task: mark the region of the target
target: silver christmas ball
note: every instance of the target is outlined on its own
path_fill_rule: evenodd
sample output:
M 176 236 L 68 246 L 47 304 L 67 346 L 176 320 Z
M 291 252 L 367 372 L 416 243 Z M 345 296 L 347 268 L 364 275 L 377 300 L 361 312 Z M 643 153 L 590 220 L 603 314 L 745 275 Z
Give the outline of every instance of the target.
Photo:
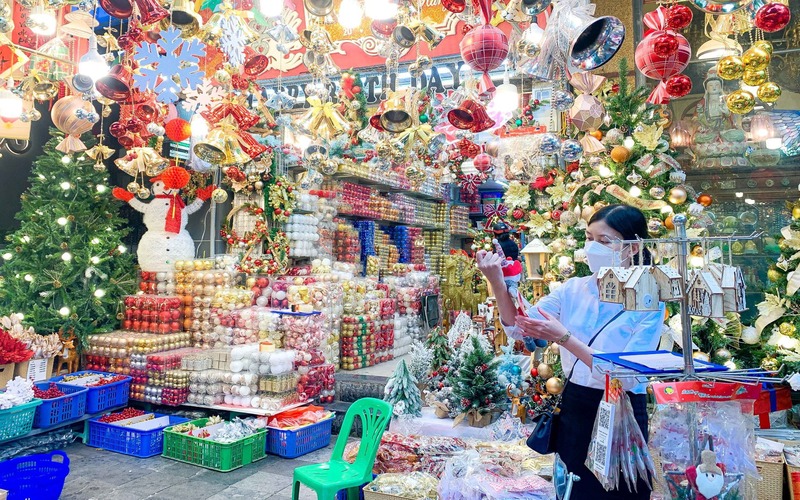
M 27 113 L 30 120 L 31 121 L 37 121 L 42 118 L 41 112 L 36 109 L 32 109 Z
M 566 139 L 561 145 L 560 151 L 563 159 L 567 162 L 572 162 L 580 160 L 583 154 L 583 148 L 579 141 L 575 139 Z
M 542 135 L 540 144 L 539 148 L 542 153 L 546 155 L 552 155 L 558 152 L 561 145 L 561 141 L 558 136 L 552 133 L 546 133 Z
M 213 202 L 218 203 L 223 203 L 228 200 L 228 195 L 227 191 L 221 188 L 216 188 L 212 193 L 211 198 Z
M 571 108 L 574 102 L 574 98 L 573 94 L 565 90 L 557 89 L 552 94 L 551 102 L 554 109 L 558 111 L 564 112 Z

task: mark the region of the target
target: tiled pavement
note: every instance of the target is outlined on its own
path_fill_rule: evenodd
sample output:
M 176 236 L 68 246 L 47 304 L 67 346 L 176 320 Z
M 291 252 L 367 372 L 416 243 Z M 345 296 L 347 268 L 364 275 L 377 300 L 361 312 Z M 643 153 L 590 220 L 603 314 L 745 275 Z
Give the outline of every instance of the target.
M 70 458 L 70 471 L 62 495 L 62 500 L 137 500 L 142 499 L 165 500 L 199 500 L 262 499 L 291 500 L 292 473 L 295 467 L 329 460 L 336 435 L 329 446 L 296 459 L 285 459 L 271 455 L 257 462 L 227 473 L 221 473 L 159 457 L 141 459 L 88 447 L 80 443 L 74 443 L 64 450 Z M 317 494 L 302 486 L 299 498 L 303 500 L 315 500 Z

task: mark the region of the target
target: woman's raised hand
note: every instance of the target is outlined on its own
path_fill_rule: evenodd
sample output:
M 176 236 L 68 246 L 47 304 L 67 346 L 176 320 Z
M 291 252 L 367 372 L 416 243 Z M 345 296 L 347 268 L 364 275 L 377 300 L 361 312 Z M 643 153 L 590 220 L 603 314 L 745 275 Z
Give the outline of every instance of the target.
M 493 252 L 488 252 L 484 250 L 479 250 L 476 255 L 476 261 L 478 269 L 480 270 L 490 283 L 496 284 L 503 281 L 502 264 L 503 260 L 499 255 Z

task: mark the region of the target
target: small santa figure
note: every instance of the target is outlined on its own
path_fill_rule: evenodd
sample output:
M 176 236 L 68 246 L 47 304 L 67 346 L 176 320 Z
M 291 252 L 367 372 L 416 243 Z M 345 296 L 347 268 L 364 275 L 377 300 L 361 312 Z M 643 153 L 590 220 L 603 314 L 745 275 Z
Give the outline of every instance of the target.
M 696 500 L 712 500 L 717 499 L 724 486 L 725 479 L 724 475 L 725 471 L 725 465 L 717 462 L 716 453 L 711 450 L 705 450 L 701 452 L 701 464 L 687 468 L 686 473 L 687 478 L 690 484 L 697 493 Z
M 193 259 L 195 254 L 195 243 L 186 229 L 188 215 L 198 211 L 211 195 L 216 186 L 212 185 L 197 190 L 197 197 L 191 204 L 186 205 L 179 191 L 189 183 L 190 175 L 185 169 L 178 167 L 169 167 L 159 175 L 151 178 L 154 197 L 150 202 L 146 203 L 134 198 L 134 194 L 118 187 L 114 188 L 112 193 L 115 198 L 127 202 L 133 209 L 144 214 L 143 220 L 147 228 L 138 245 L 137 255 L 139 264 L 143 271 L 154 272 L 167 272 L 173 270 L 175 261 Z

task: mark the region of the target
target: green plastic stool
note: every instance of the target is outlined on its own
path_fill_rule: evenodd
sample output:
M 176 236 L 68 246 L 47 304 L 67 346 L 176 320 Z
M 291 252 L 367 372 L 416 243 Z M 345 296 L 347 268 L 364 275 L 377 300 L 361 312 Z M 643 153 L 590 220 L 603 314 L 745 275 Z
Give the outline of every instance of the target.
M 359 487 L 373 479 L 372 470 L 381 439 L 392 414 L 392 406 L 387 402 L 373 398 L 361 398 L 350 406 L 345 416 L 344 421 L 333 450 L 331 458 L 328 462 L 294 468 L 292 500 L 299 500 L 300 482 L 317 492 L 318 500 L 334 500 L 338 491 L 348 489 L 348 500 L 357 500 L 359 496 Z M 362 432 L 360 447 L 355 461 L 352 465 L 343 459 L 343 454 L 352 426 L 355 416 L 361 416 Z

